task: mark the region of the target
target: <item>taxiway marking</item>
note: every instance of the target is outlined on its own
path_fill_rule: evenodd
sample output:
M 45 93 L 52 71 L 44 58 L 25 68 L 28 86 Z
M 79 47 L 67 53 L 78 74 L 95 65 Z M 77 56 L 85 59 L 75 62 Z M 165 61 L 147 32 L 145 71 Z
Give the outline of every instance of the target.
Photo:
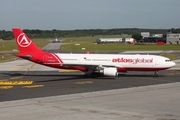
M 21 68 L 10 68 L 10 70 L 19 70 Z
M 1 79 L 0 82 L 3 81 L 8 81 L 8 79 Z
M 75 82 L 75 84 L 92 84 L 94 82 L 92 81 L 84 81 L 80 82 Z
M 26 66 L 23 64 L 19 64 L 16 66 Z
M 32 81 L 0 81 L 0 85 L 23 85 L 32 84 L 34 82 Z
M 17 76 L 19 77 L 13 77 L 9 78 L 12 80 L 15 79 L 19 79 L 23 77 L 21 76 Z
M 60 70 L 57 72 L 78 72 L 80 70 Z
M 21 88 L 35 88 L 44 87 L 44 85 L 33 85 L 29 86 L 24 86 Z
M 9 89 L 13 88 L 13 86 L 0 86 L 0 89 Z

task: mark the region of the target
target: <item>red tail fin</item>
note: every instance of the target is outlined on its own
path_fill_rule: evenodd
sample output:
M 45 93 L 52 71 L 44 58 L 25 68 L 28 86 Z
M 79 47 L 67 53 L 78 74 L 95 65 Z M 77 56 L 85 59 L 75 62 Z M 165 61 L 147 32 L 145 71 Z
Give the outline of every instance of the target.
M 38 52 L 42 52 L 28 37 L 20 28 L 12 28 L 13 33 L 16 40 L 16 43 L 21 54 L 22 53 L 27 53 Z

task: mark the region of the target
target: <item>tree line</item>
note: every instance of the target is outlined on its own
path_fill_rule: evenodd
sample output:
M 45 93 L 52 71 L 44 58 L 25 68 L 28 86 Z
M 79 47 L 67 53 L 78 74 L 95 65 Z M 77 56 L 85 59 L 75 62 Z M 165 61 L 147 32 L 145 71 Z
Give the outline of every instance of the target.
M 167 31 L 170 33 L 180 33 L 180 28 L 174 29 L 176 28 L 172 28 Z
M 86 29 L 68 30 L 55 30 L 57 29 L 49 30 L 41 30 L 37 29 L 33 30 L 26 29 L 22 30 L 31 38 L 53 38 L 53 39 L 57 37 L 57 38 L 66 37 L 75 37 L 88 36 L 92 36 L 92 37 L 96 35 L 114 35 L 129 34 L 131 35 L 137 33 L 146 32 L 150 32 L 152 34 L 161 34 L 169 32 L 180 33 L 180 28 L 176 29 L 172 28 L 173 29 L 148 29 L 130 28 L 124 28 L 118 29 L 119 28 L 115 29 Z M 11 31 L 0 30 L 0 39 L 5 40 L 11 40 L 13 39 L 13 35 Z

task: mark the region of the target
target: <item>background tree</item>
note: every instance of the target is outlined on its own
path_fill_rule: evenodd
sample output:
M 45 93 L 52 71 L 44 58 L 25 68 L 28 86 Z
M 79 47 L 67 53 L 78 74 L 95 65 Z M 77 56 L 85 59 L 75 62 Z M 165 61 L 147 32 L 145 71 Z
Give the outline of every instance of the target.
M 135 33 L 132 35 L 132 39 L 133 38 L 138 41 L 138 42 L 142 40 L 143 36 L 139 33 Z
M 176 28 L 170 28 L 172 29 L 168 30 L 168 32 L 173 33 L 180 33 L 180 28 L 174 29 Z
M 34 39 L 39 38 L 43 38 L 54 39 L 56 36 L 57 38 L 64 37 L 78 37 L 87 36 L 108 35 L 117 35 L 126 34 L 136 36 L 132 38 L 135 38 L 136 40 L 140 40 L 142 39 L 142 35 L 141 37 L 139 33 L 137 36 L 137 33 L 146 32 L 150 32 L 152 34 L 160 34 L 167 33 L 168 29 L 147 29 L 129 28 L 116 28 L 112 29 L 86 29 L 68 30 L 59 30 L 55 29 L 51 30 L 42 30 L 36 29 L 32 30 L 26 29 L 22 30 L 31 38 Z M 13 31 L 10 31 L 0 30 L 0 39 L 6 40 L 10 40 L 14 38 L 12 32 Z M 180 29 L 172 29 L 173 32 L 180 33 Z M 170 32 L 170 29 L 169 30 Z M 140 37 L 137 37 L 138 36 Z

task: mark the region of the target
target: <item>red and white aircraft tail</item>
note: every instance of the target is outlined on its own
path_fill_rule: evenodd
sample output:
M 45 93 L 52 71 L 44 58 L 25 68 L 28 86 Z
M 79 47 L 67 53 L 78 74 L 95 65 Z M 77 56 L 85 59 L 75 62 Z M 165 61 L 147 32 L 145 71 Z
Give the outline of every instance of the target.
M 18 46 L 18 50 L 19 48 L 20 53 L 24 53 L 37 52 L 42 52 L 30 39 L 21 29 L 17 28 L 13 28 L 12 30 L 15 38 L 16 39 L 16 43 Z
M 114 54 L 71 54 L 51 53 L 47 53 L 39 49 L 28 37 L 21 29 L 17 28 L 13 28 L 12 30 L 20 53 L 15 56 L 17 56 L 31 61 L 39 64 L 51 67 L 62 69 L 74 69 L 89 73 L 87 74 L 89 75 L 93 75 L 94 73 L 98 73 L 102 74 L 106 76 L 117 76 L 118 72 L 135 71 L 153 71 L 155 72 L 155 76 L 157 76 L 157 71 L 162 70 L 164 70 L 172 67 L 176 64 L 175 63 L 169 59 L 165 57 L 154 55 L 136 55 Z

